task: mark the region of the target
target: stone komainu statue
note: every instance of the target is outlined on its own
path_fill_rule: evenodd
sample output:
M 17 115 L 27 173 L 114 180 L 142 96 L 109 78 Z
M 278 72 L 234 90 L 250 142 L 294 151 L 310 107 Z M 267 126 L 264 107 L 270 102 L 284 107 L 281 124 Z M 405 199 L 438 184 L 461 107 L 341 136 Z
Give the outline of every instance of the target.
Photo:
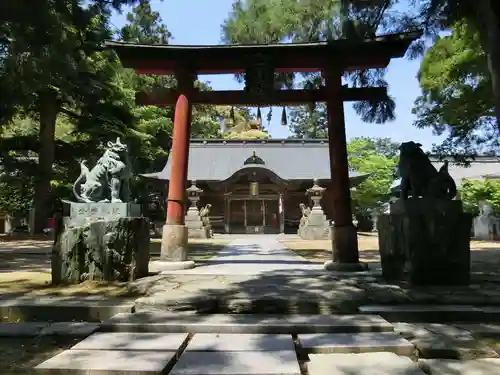
M 452 200 L 456 196 L 457 192 L 456 184 L 448 171 L 448 164 L 447 160 L 438 172 L 431 163 L 428 157 L 421 148 L 421 144 L 411 141 L 402 143 L 399 148 L 400 150 L 400 157 L 398 167 L 398 173 L 401 180 L 401 193 L 400 198 L 407 199 L 411 190 L 412 197 L 421 197 Z
M 199 213 L 202 222 L 205 227 L 210 226 L 210 220 L 209 215 L 211 207 L 212 207 L 211 204 L 207 204 L 207 205 L 203 207 L 200 211 L 200 215 Z
M 78 202 L 83 202 L 87 203 L 94 202 L 110 202 L 114 203 L 125 202 L 129 201 L 129 181 L 131 176 L 130 165 L 128 159 L 128 149 L 126 145 L 121 143 L 120 138 L 117 138 L 115 142 L 108 142 L 107 147 L 104 153 L 90 171 L 82 161 L 80 175 L 75 182 L 73 186 L 73 192 Z
M 199 214 L 202 222 L 203 227 L 205 231 L 207 239 L 212 237 L 212 229 L 209 214 L 212 206 L 211 204 L 207 204 L 201 209 Z
M 311 213 L 311 209 L 303 203 L 300 203 L 299 206 L 301 210 L 302 215 L 299 226 L 301 227 L 305 226 L 307 222 L 307 218 L 310 214 Z

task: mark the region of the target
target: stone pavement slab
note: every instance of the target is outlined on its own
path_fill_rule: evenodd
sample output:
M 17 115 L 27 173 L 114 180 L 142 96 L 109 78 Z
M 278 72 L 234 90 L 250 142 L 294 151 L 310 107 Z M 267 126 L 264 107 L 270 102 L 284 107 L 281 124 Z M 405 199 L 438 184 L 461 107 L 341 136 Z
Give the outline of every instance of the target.
M 205 263 L 207 265 L 188 270 L 166 271 L 162 273 L 197 275 L 203 274 L 218 275 L 253 275 L 280 270 L 289 270 L 298 268 L 309 271 L 319 271 L 324 272 L 323 264 L 315 264 L 298 255 L 294 252 L 285 248 L 283 244 L 279 242 L 277 235 L 252 235 L 239 237 L 217 253 L 215 259 Z
M 41 336 L 83 336 L 85 337 L 90 335 L 99 329 L 100 325 L 99 323 L 79 322 L 55 322 L 42 329 L 40 333 Z
M 408 322 L 438 322 L 459 321 L 463 322 L 472 321 L 481 321 L 485 314 L 483 310 L 472 305 L 413 305 L 366 305 L 358 307 L 361 313 L 378 314 L 391 321 Z
M 184 352 L 170 373 L 170 375 L 299 375 L 301 374 L 299 365 L 295 351 L 272 351 L 260 352 L 256 351 L 244 352 L 227 352 L 219 351 L 217 352 Z
M 223 351 L 227 352 L 242 351 L 279 351 L 286 350 L 293 351 L 295 348 L 291 335 L 281 334 L 283 335 L 263 334 L 210 334 L 196 333 L 187 346 L 186 351 Z
M 107 333 L 98 332 L 88 337 L 71 348 L 73 350 L 129 350 L 136 351 L 140 350 L 149 351 L 178 351 L 184 345 L 187 340 L 188 335 L 184 333 L 177 334 L 173 333 L 169 334 L 149 333 L 127 333 L 123 332 Z
M 135 375 L 147 375 L 151 374 L 158 375 L 164 374 L 164 370 L 172 366 L 177 353 L 176 351 L 133 351 L 127 350 L 123 351 L 117 350 L 66 350 L 35 367 L 34 372 L 38 374 L 51 375 L 57 374 L 78 375 L 125 375 L 129 373 Z
M 43 329 L 49 326 L 50 323 L 38 322 L 27 322 L 25 323 L 0 323 L 0 337 L 33 337 L 38 336 Z
M 334 334 L 301 334 L 298 336 L 301 347 L 310 353 L 355 353 L 378 352 L 390 352 L 405 356 L 413 356 L 416 352 L 414 345 L 395 333 L 366 333 L 348 334 L 344 333 Z
M 399 356 L 393 353 L 381 353 L 345 354 L 313 354 L 309 355 L 310 361 L 307 365 L 308 375 L 424 375 L 424 372 L 418 368 L 417 364 L 407 357 Z
M 498 355 L 494 348 L 479 340 L 468 330 L 462 328 L 468 326 L 430 323 L 394 323 L 394 328 L 396 332 L 411 342 L 417 348 L 420 357 L 428 358 L 469 359 L 488 357 L 496 358 Z
M 496 337 L 494 338 L 500 337 L 500 325 L 496 324 L 479 323 L 475 324 L 458 324 L 457 327 L 468 331 L 474 335 L 484 336 L 489 337 Z
M 352 315 L 302 315 L 254 314 L 193 314 L 189 313 L 183 314 L 177 314 L 165 312 L 149 312 L 138 312 L 129 314 L 125 313 L 118 314 L 101 324 L 102 331 L 182 333 L 182 332 L 201 333 L 271 333 L 276 334 L 281 333 L 285 334 L 298 333 L 377 332 L 392 331 L 394 326 L 379 316 L 366 314 Z
M 478 340 L 471 335 L 455 337 L 431 333 L 429 336 L 421 337 L 411 340 L 412 344 L 416 347 L 419 353 L 419 357 L 424 358 L 436 358 L 459 359 L 468 360 L 480 358 L 498 358 L 499 356 L 497 352 L 490 346 Z
M 429 375 L 500 375 L 500 359 L 495 359 L 489 358 L 487 359 L 482 359 L 461 361 L 457 360 L 431 359 L 420 359 L 418 362 L 420 367 Z
M 471 337 L 471 332 L 458 325 L 434 323 L 393 323 L 395 332 L 401 335 L 408 340 L 430 337 L 436 334 L 443 335 L 455 338 L 463 337 L 467 339 Z

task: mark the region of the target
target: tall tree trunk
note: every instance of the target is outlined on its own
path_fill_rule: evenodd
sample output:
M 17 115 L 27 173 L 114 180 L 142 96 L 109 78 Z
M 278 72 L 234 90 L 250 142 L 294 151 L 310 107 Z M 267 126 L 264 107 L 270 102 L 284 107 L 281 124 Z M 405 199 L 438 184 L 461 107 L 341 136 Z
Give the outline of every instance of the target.
M 42 233 L 43 229 L 47 227 L 48 220 L 51 214 L 51 181 L 55 150 L 55 132 L 57 115 L 59 111 L 59 104 L 57 98 L 57 93 L 51 90 L 47 90 L 40 94 L 39 103 L 40 128 L 39 135 L 38 172 L 35 188 L 34 206 L 35 210 L 34 227 L 35 233 Z
M 487 61 L 488 67 L 491 77 L 492 85 L 492 89 L 494 97 L 496 123 L 498 132 L 500 135 L 500 8 L 499 4 L 495 4 L 499 0 L 478 0 L 476 8 L 476 22 L 480 31 L 483 48 L 487 54 Z

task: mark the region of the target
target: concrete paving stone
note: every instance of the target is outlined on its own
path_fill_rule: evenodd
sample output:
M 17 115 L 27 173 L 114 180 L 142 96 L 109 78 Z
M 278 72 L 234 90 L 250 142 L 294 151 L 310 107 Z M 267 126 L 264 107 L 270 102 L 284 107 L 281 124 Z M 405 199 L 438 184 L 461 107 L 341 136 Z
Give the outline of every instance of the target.
M 186 351 L 224 351 L 228 352 L 243 351 L 269 351 L 296 350 L 291 335 L 281 334 L 283 335 L 263 334 L 224 334 L 196 333 L 187 346 Z
M 85 336 L 85 337 L 90 335 L 99 329 L 100 325 L 99 323 L 79 322 L 56 322 L 52 323 L 41 330 L 40 335 L 43 336 Z
M 310 362 L 307 363 L 308 374 L 311 375 L 406 375 L 424 375 L 424 372 L 418 368 L 417 364 L 407 357 L 399 356 L 393 353 L 379 352 L 375 353 L 351 354 L 313 354 L 309 355 Z
M 395 333 L 387 333 L 366 333 L 348 334 L 344 333 L 336 334 L 300 334 L 298 337 L 301 345 L 307 352 L 314 353 L 354 353 L 377 352 L 390 352 L 405 356 L 413 356 L 416 352 L 414 345 L 405 339 Z
M 456 337 L 434 333 L 430 332 L 430 335 L 423 337 L 416 338 L 411 340 L 412 344 L 418 349 L 419 357 L 424 358 L 439 358 L 467 360 L 482 358 L 498 358 L 499 356 L 495 350 L 484 342 L 477 340 L 471 335 L 467 336 L 466 335 Z
M 412 339 L 428 337 L 434 334 L 438 334 L 453 337 L 461 337 L 470 338 L 470 332 L 462 328 L 457 325 L 433 323 L 393 323 L 395 332 L 401 335 L 407 339 Z
M 359 307 L 360 313 L 377 314 L 391 321 L 410 322 L 433 322 L 440 323 L 453 321 L 458 322 L 476 321 L 485 317 L 486 315 L 483 311 L 471 305 L 410 305 L 365 305 Z
M 177 353 L 174 351 L 133 351 L 127 350 L 123 351 L 117 350 L 75 350 L 71 349 L 63 352 L 53 357 L 34 368 L 36 374 L 51 375 L 57 374 L 74 375 L 125 375 L 128 373 L 135 375 L 140 375 L 153 374 L 157 375 L 164 374 L 164 370 L 171 368 Z
M 365 313 L 373 313 L 375 314 L 383 312 L 451 312 L 455 311 L 464 312 L 481 312 L 481 310 L 471 305 L 365 305 L 359 307 L 359 311 Z
M 491 337 L 500 337 L 500 325 L 496 324 L 479 323 L 477 324 L 458 324 L 457 327 L 465 330 L 470 332 L 471 334 L 476 335 Z
M 433 359 L 420 359 L 418 363 L 421 369 L 429 375 L 500 375 L 500 359 L 487 358 L 485 359 L 467 360 L 463 361 L 457 360 Z
M 73 350 L 118 350 L 122 351 L 127 350 L 136 351 L 140 350 L 149 351 L 177 351 L 186 343 L 188 334 L 184 333 L 177 334 L 145 333 L 127 333 L 123 332 L 107 333 L 98 332 L 88 337 L 71 348 Z
M 101 324 L 101 331 L 117 331 L 160 332 L 165 333 L 169 332 L 216 333 L 301 333 L 374 332 L 393 331 L 393 326 L 380 316 L 367 314 L 349 315 L 293 315 L 263 314 L 186 314 L 152 311 L 148 312 L 144 311 L 130 314 L 124 313 L 118 314 Z
M 301 375 L 300 369 L 295 351 L 288 350 L 286 351 L 270 351 L 228 352 L 223 351 L 211 352 L 184 352 L 170 373 L 170 375 L 279 375 Z
M 0 323 L 0 337 L 34 337 L 39 335 L 41 331 L 50 324 L 46 322 L 28 322 L 24 323 Z

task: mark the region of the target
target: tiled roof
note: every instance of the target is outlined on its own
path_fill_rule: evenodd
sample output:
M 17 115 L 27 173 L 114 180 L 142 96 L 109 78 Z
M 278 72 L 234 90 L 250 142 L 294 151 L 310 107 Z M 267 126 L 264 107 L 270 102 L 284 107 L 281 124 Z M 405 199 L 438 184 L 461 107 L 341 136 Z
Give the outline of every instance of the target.
M 327 180 L 331 179 L 330 172 L 328 145 L 327 140 L 285 140 L 273 139 L 271 140 L 192 140 L 190 144 L 188 174 L 188 180 L 207 181 L 222 181 L 227 179 L 245 166 L 244 162 L 254 154 L 265 162 L 264 167 L 272 171 L 281 178 L 285 180 Z M 162 171 L 142 176 L 168 181 L 170 173 L 170 159 Z M 350 178 L 366 176 L 367 175 L 350 171 Z

